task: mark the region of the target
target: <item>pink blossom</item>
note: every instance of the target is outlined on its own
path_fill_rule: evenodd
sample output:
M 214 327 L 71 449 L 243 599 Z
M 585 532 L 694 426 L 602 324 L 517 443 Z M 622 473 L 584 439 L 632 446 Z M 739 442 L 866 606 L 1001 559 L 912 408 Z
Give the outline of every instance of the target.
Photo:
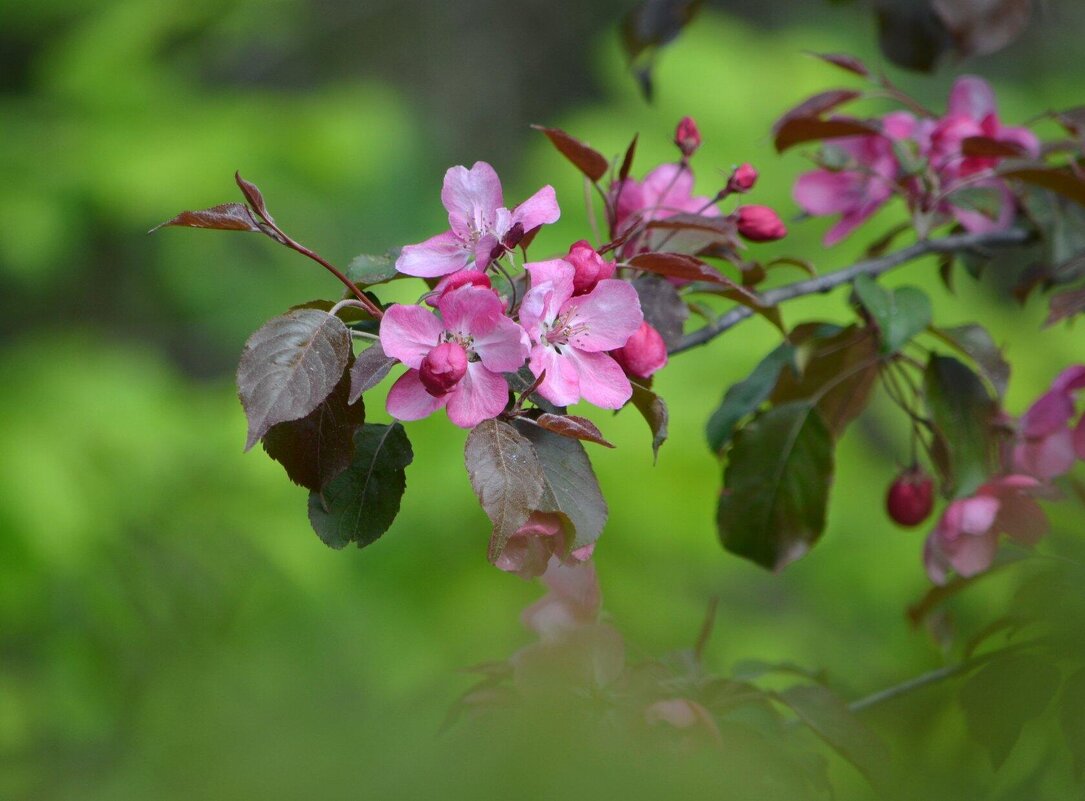
M 643 182 L 630 178 L 612 183 L 608 196 L 614 208 L 616 236 L 624 235 L 643 223 L 664 219 L 679 214 L 695 214 L 706 217 L 720 217 L 721 213 L 710 196 L 693 196 L 694 176 L 686 164 L 662 164 L 647 174 Z M 627 257 L 642 252 L 653 250 L 666 237 L 669 250 L 682 251 L 680 237 L 666 231 L 652 231 L 642 233 L 629 239 L 622 247 L 622 253 Z
M 745 163 L 734 169 L 728 181 L 727 188 L 729 192 L 736 193 L 744 193 L 750 191 L 754 186 L 759 176 L 757 171 L 751 164 Z
M 700 132 L 694 120 L 691 117 L 687 116 L 681 119 L 676 129 L 674 141 L 684 157 L 687 158 L 691 157 L 700 146 L 702 141 Z
M 395 268 L 405 274 L 423 277 L 437 277 L 463 269 L 473 261 L 477 270 L 485 270 L 496 255 L 509 245 L 507 238 L 518 240 L 526 233 L 542 225 L 555 222 L 560 214 L 553 187 L 545 186 L 511 211 L 504 207 L 500 180 L 492 167 L 484 162 L 476 162 L 470 170 L 462 166 L 452 167 L 446 172 L 441 197 L 448 214 L 450 230 L 417 244 L 404 247 Z
M 629 339 L 623 347 L 612 352 L 614 357 L 627 373 L 642 378 L 647 378 L 666 365 L 668 358 L 667 349 L 662 337 L 657 330 L 645 321 Z
M 990 569 L 997 549 L 999 534 L 1004 533 L 1024 545 L 1034 545 L 1047 531 L 1047 521 L 1043 511 L 1028 492 L 1040 486 L 1039 480 L 1029 476 L 1014 474 L 994 479 L 981 486 L 973 496 L 954 501 L 948 505 L 935 528 L 927 538 L 924 549 L 924 561 L 928 575 L 935 584 L 945 584 L 950 568 L 966 578 Z
M 525 264 L 531 279 L 531 286 L 520 307 L 520 319 L 533 343 L 528 364 L 534 376 L 546 375 L 539 388 L 540 395 L 560 406 L 576 403 L 582 398 L 602 408 L 618 409 L 631 397 L 632 387 L 621 367 L 607 352 L 622 347 L 640 326 L 643 316 L 636 290 L 627 282 L 616 279 L 603 279 L 589 293 L 573 297 L 575 268 L 563 259 Z
M 573 266 L 576 271 L 573 280 L 574 294 L 584 294 L 592 290 L 601 279 L 613 278 L 615 271 L 615 266 L 613 262 L 608 262 L 585 240 L 581 240 L 571 245 L 565 260 Z
M 767 206 L 755 205 L 740 206 L 735 213 L 739 235 L 752 242 L 764 242 L 777 240 L 787 235 L 787 228 L 774 210 Z
M 527 522 L 510 537 L 495 564 L 501 570 L 514 573 L 526 579 L 534 578 L 543 574 L 552 557 L 566 564 L 576 564 L 591 558 L 595 545 L 589 545 L 567 553 L 567 536 L 561 516 L 554 512 L 532 512 Z
M 1063 370 L 1052 383 L 1051 388 L 1033 403 L 1022 417 L 1018 429 L 1018 441 L 1013 450 L 1013 462 L 1016 470 L 1047 480 L 1063 475 L 1071 469 L 1076 458 L 1085 458 L 1085 432 L 1085 414 L 1075 428 L 1070 428 L 1075 414 L 1074 394 L 1085 386 L 1085 365 L 1074 365 Z
M 436 308 L 438 299 L 445 294 L 461 286 L 470 285 L 491 289 L 492 285 L 490 278 L 483 272 L 475 270 L 464 269 L 447 275 L 440 279 L 433 291 L 426 296 L 426 303 Z
M 500 413 L 508 401 L 508 387 L 502 373 L 517 371 L 523 364 L 531 347 L 526 334 L 520 326 L 504 315 L 502 302 L 492 291 L 469 285 L 447 292 L 437 302 L 440 318 L 420 306 L 396 304 L 387 310 L 381 322 L 380 337 L 384 351 L 410 368 L 391 388 L 387 400 L 388 413 L 400 420 L 420 419 L 445 406 L 449 417 L 456 426 L 469 428 Z

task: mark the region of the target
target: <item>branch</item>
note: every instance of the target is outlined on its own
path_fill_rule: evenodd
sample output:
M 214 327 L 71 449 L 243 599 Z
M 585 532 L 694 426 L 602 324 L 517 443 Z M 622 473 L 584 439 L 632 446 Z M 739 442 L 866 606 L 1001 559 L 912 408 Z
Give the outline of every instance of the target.
M 862 261 L 837 271 L 773 289 L 760 294 L 758 298 L 765 307 L 772 307 L 789 300 L 808 295 L 828 292 L 844 284 L 849 284 L 861 275 L 878 276 L 908 262 L 929 254 L 946 253 L 1023 244 L 1031 238 L 1032 233 L 1019 229 L 981 234 L 957 234 L 938 239 L 922 241 L 884 257 Z M 711 323 L 682 337 L 669 353 L 674 355 L 706 343 L 755 314 L 751 308 L 740 306 L 726 312 Z

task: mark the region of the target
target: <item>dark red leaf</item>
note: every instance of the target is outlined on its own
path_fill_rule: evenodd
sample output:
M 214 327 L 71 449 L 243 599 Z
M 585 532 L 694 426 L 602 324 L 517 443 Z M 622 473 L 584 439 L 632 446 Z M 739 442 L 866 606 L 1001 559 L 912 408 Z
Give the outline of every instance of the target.
M 1054 119 L 1066 129 L 1068 133 L 1074 136 L 1081 136 L 1085 129 L 1085 106 L 1078 106 L 1052 114 Z
M 385 354 L 379 340 L 366 350 L 359 354 L 350 370 L 350 382 L 349 403 L 355 404 L 364 392 L 377 385 L 390 371 L 397 360 Z
M 703 0 L 644 0 L 623 18 L 621 25 L 622 43 L 628 57 L 632 61 L 647 50 L 664 45 L 676 38 L 695 16 L 701 5 Z
M 836 53 L 811 53 L 817 58 L 852 73 L 865 77 L 870 76 L 870 71 L 863 62 L 856 58 L 849 55 Z
M 586 418 L 570 415 L 562 415 L 543 413 L 536 421 L 540 427 L 562 436 L 592 442 L 613 449 L 613 444 L 606 440 L 595 424 Z
M 1049 189 L 1080 204 L 1085 206 L 1085 183 L 1066 169 L 1061 169 L 1034 167 L 1024 167 L 999 171 L 1003 177 L 1012 178 L 1034 185 Z
M 961 146 L 962 154 L 971 157 L 1009 157 L 1009 158 L 1026 156 L 1027 154 L 1023 147 L 1018 144 L 1009 141 L 995 139 L 983 136 L 971 136 L 964 139 Z
M 1045 321 L 1044 328 L 1053 325 L 1063 320 L 1085 312 L 1085 287 L 1076 289 L 1059 292 L 1051 296 L 1050 301 L 1049 315 Z
M 635 382 L 631 382 L 633 393 L 630 401 L 638 410 L 650 428 L 653 437 L 652 441 L 653 457 L 657 458 L 659 449 L 668 437 L 669 412 L 664 400 L 646 387 Z
M 250 210 L 245 205 L 238 203 L 226 203 L 208 209 L 183 211 L 173 218 L 156 226 L 150 232 L 169 226 L 257 232 L 262 230 L 254 219 Z
M 241 177 L 239 172 L 235 172 L 235 180 L 251 207 L 266 221 L 273 224 L 274 220 L 268 212 L 261 192 L 255 185 Z
M 660 252 L 651 252 L 638 255 L 631 259 L 629 264 L 638 269 L 666 276 L 688 280 L 698 280 L 721 284 L 731 283 L 714 268 L 697 258 L 684 254 Z
M 835 89 L 821 92 L 806 99 L 783 114 L 773 125 L 774 132 L 785 123 L 794 119 L 816 118 L 844 104 L 861 96 L 861 92 L 855 90 Z
M 816 117 L 791 118 L 779 124 L 774 128 L 774 145 L 777 151 L 781 153 L 796 145 L 811 141 L 816 141 L 846 137 L 875 134 L 879 132 L 873 124 L 852 118 L 821 119 Z
M 635 154 L 639 134 L 633 136 L 633 138 L 625 153 L 619 172 L 619 180 L 625 180 L 628 176 L 630 172 Z
M 586 144 L 576 139 L 560 129 L 535 125 L 534 128 L 544 133 L 559 152 L 563 155 L 593 182 L 599 181 L 606 173 L 609 163 L 603 155 Z

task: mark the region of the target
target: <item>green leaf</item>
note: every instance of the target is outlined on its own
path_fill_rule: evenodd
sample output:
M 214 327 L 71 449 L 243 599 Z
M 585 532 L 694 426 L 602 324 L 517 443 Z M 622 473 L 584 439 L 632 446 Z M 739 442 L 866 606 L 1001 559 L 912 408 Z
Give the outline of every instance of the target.
M 359 547 L 365 547 L 378 539 L 389 529 L 398 513 L 406 485 L 405 468 L 413 461 L 413 452 L 405 431 L 399 423 L 389 425 L 367 424 L 354 436 L 354 460 L 347 469 L 329 482 L 323 493 L 311 493 L 309 497 L 309 519 L 318 536 L 332 548 L 340 549 L 355 541 Z
M 1005 393 L 1010 375 L 1010 366 L 1003 356 L 1002 351 L 985 328 L 975 323 L 948 328 L 931 328 L 931 332 L 948 345 L 970 358 L 995 390 L 1000 399 Z
M 996 770 L 1004 763 L 1018 739 L 1024 724 L 1043 713 L 1058 688 L 1060 675 L 1051 659 L 1032 653 L 1016 653 L 993 659 L 971 676 L 961 688 L 959 697 L 971 737 L 986 749 Z
M 730 443 L 736 425 L 746 416 L 753 413 L 768 398 L 776 384 L 782 369 L 786 366 L 794 364 L 795 348 L 789 343 L 784 343 L 772 351 L 758 364 L 747 378 L 731 386 L 726 392 L 719 407 L 713 412 L 706 426 L 706 435 L 709 447 L 718 454 Z
M 985 482 L 994 469 L 993 458 L 996 445 L 991 424 L 998 410 L 997 405 L 977 375 L 958 360 L 934 354 L 929 360 L 924 377 L 924 394 L 934 429 L 947 455 L 946 471 L 950 480 L 953 496 L 958 498 L 969 496 Z
M 904 287 L 894 290 L 886 289 L 868 276 L 862 275 L 854 283 L 855 292 L 863 306 L 875 321 L 881 333 L 880 352 L 886 355 L 897 353 L 913 337 L 925 329 L 931 323 L 932 311 L 930 301 L 925 293 L 915 287 Z
M 663 399 L 647 388 L 635 382 L 631 382 L 633 390 L 631 401 L 641 414 L 649 426 L 653 437 L 652 442 L 653 456 L 657 459 L 660 446 L 667 440 L 669 415 L 667 407 Z
M 1075 779 L 1080 782 L 1085 776 L 1085 669 L 1079 669 L 1066 680 L 1059 702 L 1061 728 L 1072 757 Z
M 725 488 L 719 502 L 717 520 L 721 540 L 727 550 L 767 568 L 776 570 L 803 556 L 821 535 L 825 524 L 827 501 L 833 473 L 833 444 L 830 430 L 812 403 L 797 401 L 776 407 L 755 418 L 735 435 L 725 474 Z
M 951 205 L 981 214 L 989 220 L 995 221 L 999 218 L 1004 200 L 1002 193 L 998 190 L 992 188 L 978 187 L 966 187 L 953 192 L 945 199 Z
M 384 283 L 403 276 L 394 266 L 401 250 L 393 249 L 382 255 L 360 255 L 351 260 L 345 271 L 346 276 L 359 287 L 366 287 Z

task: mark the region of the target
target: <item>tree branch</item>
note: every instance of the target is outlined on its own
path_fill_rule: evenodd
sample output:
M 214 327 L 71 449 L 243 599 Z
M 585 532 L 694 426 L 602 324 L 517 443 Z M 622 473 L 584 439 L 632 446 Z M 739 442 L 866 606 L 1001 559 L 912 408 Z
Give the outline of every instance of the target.
M 766 307 L 772 307 L 789 300 L 808 295 L 828 292 L 844 284 L 849 284 L 861 275 L 878 276 L 912 260 L 931 254 L 1004 247 L 1023 244 L 1030 239 L 1031 233 L 1019 228 L 983 234 L 957 234 L 938 239 L 922 241 L 884 257 L 857 262 L 851 266 L 837 271 L 766 291 L 757 296 Z M 726 312 L 711 323 L 682 337 L 669 352 L 672 356 L 706 343 L 753 315 L 754 311 L 750 307 L 740 306 Z

